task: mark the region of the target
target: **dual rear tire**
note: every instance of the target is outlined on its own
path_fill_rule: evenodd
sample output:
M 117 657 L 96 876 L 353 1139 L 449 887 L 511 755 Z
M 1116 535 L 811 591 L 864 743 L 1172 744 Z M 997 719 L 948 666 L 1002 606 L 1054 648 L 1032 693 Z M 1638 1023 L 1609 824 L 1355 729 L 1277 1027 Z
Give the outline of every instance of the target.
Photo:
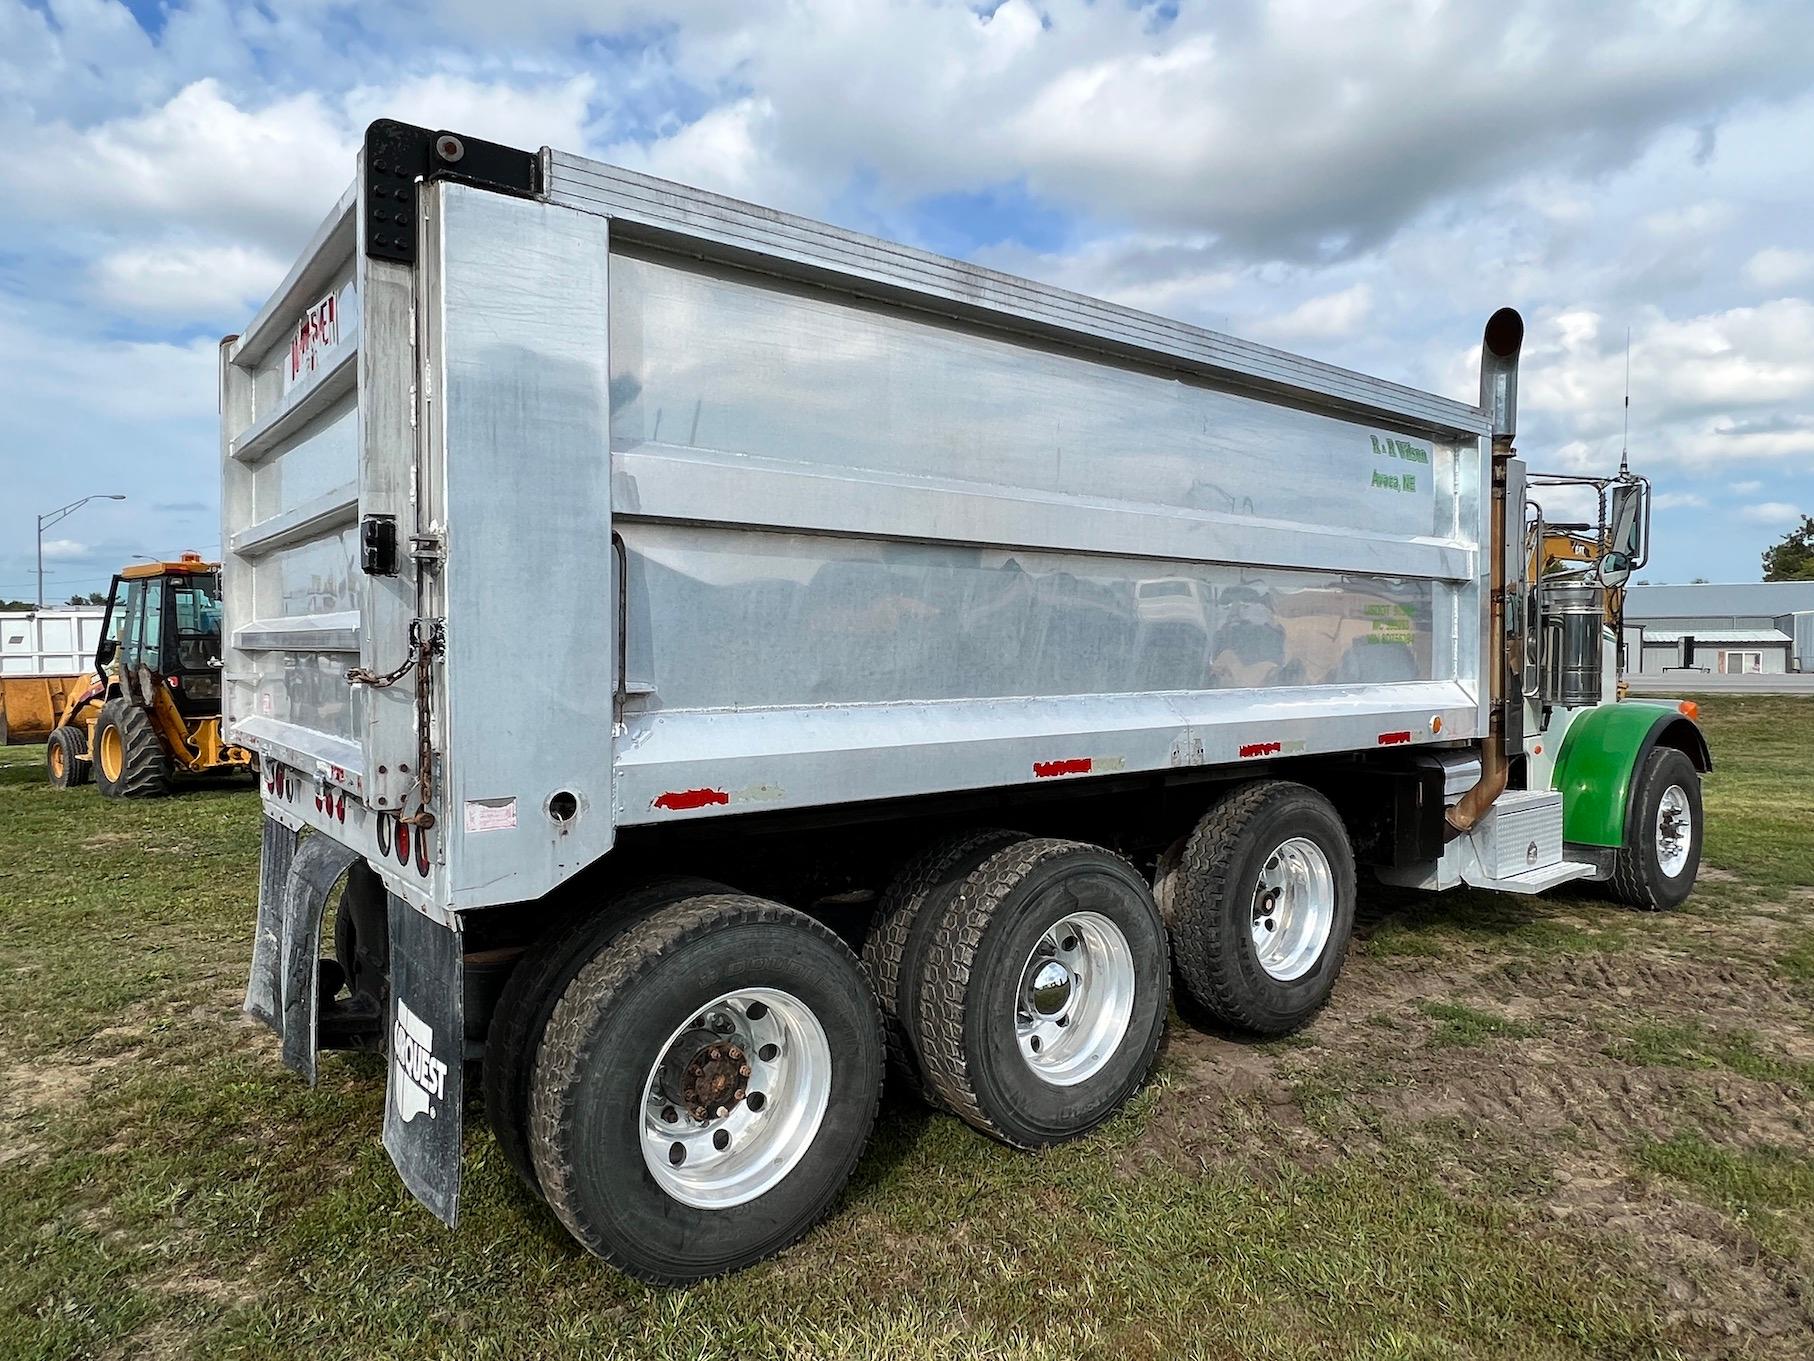
M 487 1111 L 507 1158 L 583 1246 L 626 1273 L 659 1284 L 684 1284 L 742 1268 L 785 1248 L 824 1216 L 853 1171 L 875 1121 L 884 1062 L 881 1017 L 858 961 L 838 935 L 802 912 L 709 885 L 671 881 L 646 887 L 616 904 L 602 929 L 575 926 L 562 934 L 566 944 L 526 958 L 494 1017 L 485 1078 Z
M 1013 1147 L 1040 1148 L 1084 1135 L 1117 1113 L 1148 1076 L 1164 1027 L 1171 981 L 1166 927 L 1147 881 L 1120 856 L 1082 843 L 993 831 L 960 834 L 915 859 L 886 895 L 861 963 L 837 934 L 807 914 L 698 880 L 660 880 L 625 895 L 603 914 L 555 930 L 518 965 L 493 1015 L 484 1078 L 487 1113 L 506 1159 L 584 1247 L 629 1275 L 678 1285 L 737 1270 L 792 1244 L 828 1211 L 853 1171 L 875 1122 L 886 1055 L 934 1102 Z M 1305 1021 L 1332 987 L 1353 915 L 1353 859 L 1335 811 L 1309 789 L 1277 782 L 1240 788 L 1212 808 L 1180 852 L 1174 930 L 1179 985 L 1196 1008 L 1260 1033 L 1280 1033 Z
M 1145 1079 L 1162 1033 L 1168 990 L 1163 926 L 1145 881 L 1127 862 L 1103 849 L 1075 842 L 987 830 L 959 834 L 935 844 L 907 864 L 884 895 L 862 956 L 885 1017 L 894 1072 L 935 1107 L 953 1112 L 981 1131 L 1017 1148 L 1042 1147 L 1084 1134 L 1112 1116 Z
M 1353 925 L 1356 891 L 1355 855 L 1341 816 L 1326 797 L 1304 785 L 1274 779 L 1236 786 L 1205 812 L 1169 867 L 1161 860 L 1161 875 L 1172 910 L 1171 935 L 1181 1008 L 1213 1023 L 1265 1038 L 1288 1034 L 1304 1026 L 1327 1002 L 1344 961 Z

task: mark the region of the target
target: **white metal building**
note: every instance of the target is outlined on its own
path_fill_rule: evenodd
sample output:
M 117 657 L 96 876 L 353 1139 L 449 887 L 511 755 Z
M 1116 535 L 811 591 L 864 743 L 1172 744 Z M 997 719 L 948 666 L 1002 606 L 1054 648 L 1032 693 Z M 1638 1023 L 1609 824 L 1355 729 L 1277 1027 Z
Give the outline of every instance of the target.
M 1710 674 L 1776 674 L 1814 670 L 1814 581 L 1632 586 L 1627 592 L 1625 614 L 1628 669 L 1637 674 L 1654 674 L 1685 667 Z

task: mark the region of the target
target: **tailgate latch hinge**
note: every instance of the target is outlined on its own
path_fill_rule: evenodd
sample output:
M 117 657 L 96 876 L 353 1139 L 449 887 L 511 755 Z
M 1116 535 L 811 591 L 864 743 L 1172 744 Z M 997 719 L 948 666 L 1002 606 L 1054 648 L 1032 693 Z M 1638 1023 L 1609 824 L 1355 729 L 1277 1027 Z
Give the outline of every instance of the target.
M 439 534 L 430 532 L 412 535 L 410 539 L 410 555 L 415 562 L 424 567 L 432 568 L 445 560 L 446 554 L 444 538 Z

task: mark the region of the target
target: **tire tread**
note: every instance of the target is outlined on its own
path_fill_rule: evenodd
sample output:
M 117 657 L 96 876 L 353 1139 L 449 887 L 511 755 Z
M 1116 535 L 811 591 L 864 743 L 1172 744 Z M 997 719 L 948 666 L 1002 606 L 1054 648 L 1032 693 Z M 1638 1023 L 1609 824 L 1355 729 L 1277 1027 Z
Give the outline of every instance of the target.
M 927 947 L 916 1022 L 921 1063 L 934 1092 L 948 1109 L 980 1131 L 1012 1147 L 1031 1149 L 1042 1145 L 1016 1136 L 988 1114 L 972 1081 L 966 1046 L 967 1019 L 971 1009 L 966 1006 L 975 960 L 992 920 L 1008 896 L 1042 863 L 1084 850 L 1119 862 L 1138 883 L 1145 878 L 1124 858 L 1095 845 L 1057 838 L 1031 837 L 1017 840 L 985 859 L 962 884 Z M 1139 1067 L 1144 1078 L 1164 1030 L 1161 1024 L 1156 1028 Z
M 703 894 L 730 892 L 722 883 L 685 876 L 666 876 L 635 885 L 594 912 L 570 911 L 540 938 L 514 968 L 501 991 L 488 1030 L 482 1080 L 484 1114 L 506 1160 L 531 1191 L 542 1194 L 528 1137 L 530 1093 L 541 1035 L 552 1006 L 559 1001 L 548 994 L 571 978 L 582 952 L 599 950 L 626 923 L 667 903 Z
M 658 1283 L 679 1283 L 682 1278 L 666 1276 L 624 1256 L 587 1224 L 578 1204 L 574 1177 L 574 1100 L 579 1078 L 593 1056 L 598 1016 L 620 995 L 689 943 L 727 926 L 751 923 L 784 924 L 816 936 L 849 955 L 849 947 L 831 928 L 794 909 L 753 896 L 728 892 L 698 896 L 667 906 L 629 925 L 578 971 L 555 1006 L 546 1026 L 534 1071 L 529 1126 L 530 1149 L 545 1200 L 569 1232 L 590 1251 L 619 1270 Z M 873 1132 L 881 1093 L 877 1084 L 851 1160 L 853 1165 Z M 816 1223 L 817 1216 L 807 1218 L 788 1242 L 796 1241 Z M 878 1010 L 876 1042 L 878 1053 L 883 1043 Z M 775 1243 L 770 1250 L 778 1251 L 788 1243 Z M 852 970 L 860 968 L 851 954 Z
M 1184 846 L 1181 862 L 1181 899 L 1171 933 L 1174 961 L 1184 1003 L 1215 1021 L 1261 1036 L 1285 1033 L 1296 1026 L 1280 1027 L 1277 1018 L 1260 1009 L 1243 984 L 1239 955 L 1227 949 L 1220 928 L 1224 915 L 1232 909 L 1233 877 L 1245 833 L 1253 822 L 1281 797 L 1304 794 L 1327 804 L 1312 788 L 1289 780 L 1263 779 L 1243 784 L 1222 796 L 1202 816 Z
M 933 894 L 965 860 L 993 846 L 999 848 L 1021 839 L 1021 834 L 998 829 L 982 829 L 958 833 L 933 843 L 906 863 L 886 888 L 862 951 L 861 961 L 882 1010 L 889 1068 L 915 1086 L 926 1100 L 937 1105 L 938 1098 L 920 1065 L 912 1017 L 900 1015 L 903 985 L 909 971 L 921 963 L 908 957 L 917 925 L 937 925 L 921 921 Z

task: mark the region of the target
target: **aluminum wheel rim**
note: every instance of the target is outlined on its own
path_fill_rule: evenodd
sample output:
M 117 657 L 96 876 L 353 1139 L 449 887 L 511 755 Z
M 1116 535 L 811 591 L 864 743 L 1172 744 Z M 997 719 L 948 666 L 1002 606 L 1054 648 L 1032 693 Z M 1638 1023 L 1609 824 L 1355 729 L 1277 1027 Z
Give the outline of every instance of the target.
M 1659 868 L 1667 878 L 1678 877 L 1686 867 L 1692 836 L 1692 810 L 1685 790 L 1679 785 L 1672 785 L 1664 791 L 1658 806 L 1655 841 Z
M 810 1008 L 794 995 L 771 988 L 747 988 L 723 994 L 702 1008 L 667 1038 L 645 1082 L 642 1106 L 642 1152 L 647 1170 L 667 1195 L 697 1209 L 724 1209 L 757 1199 L 785 1179 L 811 1146 L 831 1101 L 831 1052 L 825 1030 Z
M 1024 965 L 1016 998 L 1016 1038 L 1023 1060 L 1040 1079 L 1057 1086 L 1074 1086 L 1098 1074 L 1114 1056 L 1132 1020 L 1135 986 L 1133 951 L 1120 927 L 1099 912 L 1068 913 L 1043 933 Z
M 1319 960 L 1331 934 L 1335 907 L 1334 875 L 1327 854 L 1313 841 L 1302 837 L 1286 840 L 1264 861 L 1252 900 L 1251 935 L 1258 962 L 1267 975 L 1279 982 L 1290 982 L 1307 974 Z

